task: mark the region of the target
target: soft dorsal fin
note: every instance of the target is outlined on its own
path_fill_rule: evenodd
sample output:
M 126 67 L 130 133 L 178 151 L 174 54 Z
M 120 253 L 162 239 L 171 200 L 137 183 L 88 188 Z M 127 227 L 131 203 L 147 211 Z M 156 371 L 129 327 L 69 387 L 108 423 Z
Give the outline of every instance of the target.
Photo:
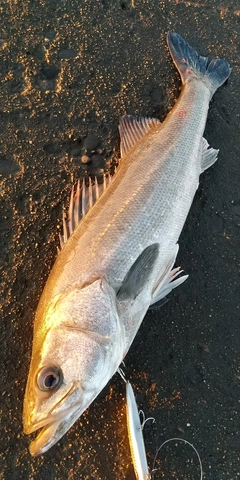
M 122 157 L 153 127 L 160 124 L 161 122 L 154 118 L 149 118 L 141 117 L 137 118 L 133 116 L 129 115 L 125 115 L 120 119 L 119 130 L 121 145 L 120 143 L 121 157 Z
M 120 288 L 117 295 L 118 300 L 134 299 L 140 292 L 144 286 L 147 282 L 152 272 L 159 254 L 159 244 L 157 243 L 149 246 L 141 253 L 132 266 L 126 275 Z
M 60 241 L 60 250 L 78 225 L 81 220 L 95 203 L 96 203 L 101 194 L 104 192 L 111 181 L 113 176 L 108 173 L 103 176 L 103 183 L 99 184 L 96 177 L 95 178 L 94 185 L 90 177 L 89 177 L 88 181 L 89 185 L 87 186 L 84 178 L 80 187 L 80 181 L 78 181 L 77 186 L 76 193 L 73 185 L 72 189 L 69 207 L 67 215 L 63 211 L 63 235 L 59 235 Z

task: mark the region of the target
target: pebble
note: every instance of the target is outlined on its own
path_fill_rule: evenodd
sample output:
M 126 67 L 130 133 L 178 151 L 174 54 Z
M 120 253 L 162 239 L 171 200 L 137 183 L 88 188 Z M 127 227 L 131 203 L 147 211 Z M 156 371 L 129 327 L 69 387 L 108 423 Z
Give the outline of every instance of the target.
M 60 153 L 61 151 L 61 149 L 59 145 L 57 144 L 52 143 L 48 143 L 43 146 L 43 150 L 47 153 L 51 155 L 51 154 L 55 155 Z
M 222 232 L 224 228 L 224 225 L 223 220 L 219 215 L 215 214 L 216 215 L 211 216 L 208 221 L 208 227 L 211 232 L 215 234 L 218 234 Z
M 59 58 L 62 59 L 68 59 L 76 57 L 76 52 L 72 49 L 64 49 L 59 52 Z
M 193 365 L 188 365 L 185 369 L 185 375 L 188 380 L 189 380 L 191 384 L 196 385 L 202 382 L 203 381 L 202 376 L 198 369 L 198 368 Z
M 72 156 L 76 156 L 80 155 L 82 149 L 80 144 L 77 144 L 73 146 L 70 151 L 70 155 Z
M 12 80 L 14 81 L 10 82 L 9 87 L 10 93 L 12 93 L 13 94 L 22 92 L 24 89 L 24 85 L 22 81 L 21 80 L 17 81 L 19 80 Z
M 240 204 L 233 204 L 230 208 L 231 213 L 235 215 L 239 215 L 240 217 Z
M 25 130 L 18 130 L 16 133 L 18 139 L 21 140 L 25 140 L 27 136 L 26 132 L 23 131 Z
M 12 159 L 8 158 L 8 159 L 4 157 L 0 157 L 0 177 L 6 177 L 12 174 L 15 174 L 20 171 L 20 166 Z
M 55 30 L 50 30 L 46 32 L 45 35 L 45 41 L 51 41 L 55 39 L 56 35 L 57 34 L 53 31 Z
M 100 139 L 94 134 L 90 134 L 85 138 L 84 142 L 84 146 L 87 150 L 92 151 L 96 150 L 100 143 Z
M 58 69 L 56 67 L 48 65 L 45 66 L 41 68 L 41 73 L 44 78 L 48 80 L 50 80 L 56 78 L 58 75 Z
M 159 105 L 165 105 L 166 101 L 167 103 L 167 98 L 166 89 L 164 86 L 160 86 L 159 88 L 154 89 L 151 93 L 151 98 L 154 104 Z
M 92 162 L 93 168 L 104 168 L 104 157 L 102 155 L 98 154 L 94 154 L 91 156 L 91 160 Z
M 37 83 L 40 89 L 40 90 L 44 91 L 51 90 L 55 90 L 56 86 L 56 79 L 59 73 L 57 68 L 53 66 L 47 65 L 42 67 L 37 77 Z
M 181 293 L 178 298 L 179 300 L 179 304 L 183 306 L 185 306 L 188 300 L 188 296 L 184 293 Z
M 83 155 L 81 159 L 81 162 L 85 164 L 89 162 L 90 161 L 90 157 L 86 155 Z

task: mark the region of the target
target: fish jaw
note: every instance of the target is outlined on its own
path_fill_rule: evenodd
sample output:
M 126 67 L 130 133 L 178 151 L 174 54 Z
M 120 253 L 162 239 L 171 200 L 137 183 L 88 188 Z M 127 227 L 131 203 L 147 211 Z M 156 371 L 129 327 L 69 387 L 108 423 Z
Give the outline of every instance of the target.
M 35 422 L 33 417 L 31 418 L 30 423 L 25 422 L 24 427 L 24 434 L 30 434 L 38 430 L 40 430 L 36 438 L 31 443 L 29 449 L 31 456 L 37 456 L 43 454 L 59 441 L 63 435 L 67 432 L 78 418 L 86 409 L 92 401 L 92 395 L 97 395 L 93 393 L 88 398 L 84 397 L 82 391 L 77 384 L 72 390 L 67 397 L 65 396 L 59 404 L 54 407 L 54 413 L 48 415 L 44 418 Z
M 34 457 L 43 454 L 48 450 L 57 442 L 60 437 L 59 435 L 56 435 L 58 431 L 58 427 L 61 423 L 61 421 L 56 421 L 43 428 L 34 441 L 32 441 L 29 447 L 30 454 Z M 63 432 L 64 433 L 60 435 L 62 436 L 65 433 Z
M 64 417 L 60 419 L 50 423 L 41 429 L 40 433 L 37 436 L 31 443 L 29 447 L 30 454 L 33 456 L 37 456 L 43 454 L 47 451 L 65 434 L 75 421 L 79 415 L 78 411 L 72 414 L 71 414 L 65 418 Z
M 83 410 L 85 409 L 85 402 L 83 402 L 84 396 L 79 382 L 67 389 L 67 392 L 62 392 L 60 397 L 56 391 L 56 399 L 53 406 L 49 412 L 48 409 L 48 404 L 52 403 L 53 399 L 43 395 L 38 400 L 27 402 L 32 396 L 31 388 L 34 386 L 29 381 L 27 387 L 24 405 L 24 426 L 24 433 L 28 435 L 40 429 L 40 431 L 35 439 L 30 446 L 30 452 L 32 456 L 36 456 L 45 452 L 60 439 L 71 426 L 75 420 L 79 415 L 79 406 L 80 404 Z

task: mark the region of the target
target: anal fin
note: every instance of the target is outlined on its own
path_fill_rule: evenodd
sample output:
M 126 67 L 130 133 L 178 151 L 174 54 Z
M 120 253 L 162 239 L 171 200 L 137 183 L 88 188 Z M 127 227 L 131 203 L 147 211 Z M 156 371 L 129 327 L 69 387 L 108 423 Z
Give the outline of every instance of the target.
M 203 136 L 202 140 L 202 144 L 201 161 L 201 173 L 203 172 L 210 167 L 217 161 L 219 150 L 211 148 L 209 148 L 209 145 L 206 139 Z

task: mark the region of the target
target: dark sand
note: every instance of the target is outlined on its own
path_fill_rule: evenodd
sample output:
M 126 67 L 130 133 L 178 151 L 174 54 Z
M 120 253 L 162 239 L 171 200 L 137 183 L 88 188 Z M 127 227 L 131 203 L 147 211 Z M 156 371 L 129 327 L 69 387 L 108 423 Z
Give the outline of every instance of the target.
M 126 359 L 126 375 L 132 382 L 139 407 L 156 419 L 155 425 L 147 424 L 144 434 L 150 467 L 159 444 L 171 437 L 182 437 L 195 445 L 201 455 L 205 478 L 209 480 L 237 480 L 240 476 L 240 373 L 239 350 L 240 341 L 239 278 L 240 250 L 239 246 L 240 210 L 240 121 L 240 5 L 234 0 L 173 1 L 136 0 L 132 6 L 130 0 L 17 1 L 1 2 L 0 108 L 1 148 L 0 156 L 1 306 L 1 383 L 0 478 L 10 480 L 20 479 L 43 480 L 88 479 L 94 480 L 135 480 L 128 443 L 125 413 L 125 386 L 117 374 L 97 400 L 55 447 L 43 456 L 32 460 L 28 451 L 30 438 L 22 434 L 22 404 L 30 360 L 34 314 L 44 284 L 55 259 L 63 205 L 67 205 L 72 182 L 85 175 L 102 173 L 119 154 L 118 119 L 124 113 L 164 117 L 179 95 L 180 79 L 166 48 L 165 35 L 170 28 L 183 35 L 201 54 L 224 57 L 232 64 L 233 71 L 229 81 L 217 92 L 211 105 L 205 135 L 212 147 L 220 149 L 219 161 L 201 177 L 199 189 L 180 240 L 180 252 L 177 261 L 189 275 L 188 281 L 175 292 L 164 307 L 148 313 Z M 187 445 L 174 443 L 160 450 L 160 470 L 154 478 L 194 480 L 200 478 L 197 457 Z M 86 149 L 95 151 L 90 164 L 82 164 L 81 159 Z

